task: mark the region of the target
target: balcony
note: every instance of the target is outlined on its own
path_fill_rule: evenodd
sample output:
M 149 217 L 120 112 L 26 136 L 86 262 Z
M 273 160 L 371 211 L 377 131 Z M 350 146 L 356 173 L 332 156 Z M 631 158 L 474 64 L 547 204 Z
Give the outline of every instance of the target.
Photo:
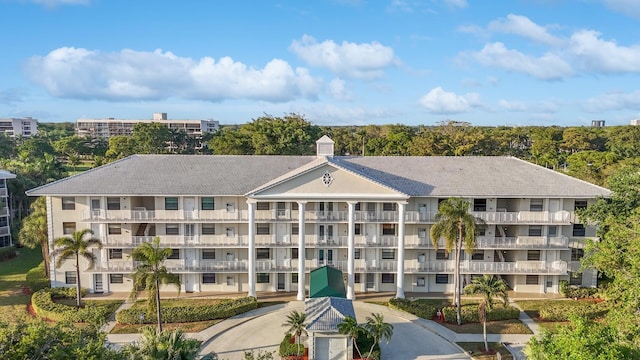
M 492 262 L 472 261 L 462 261 L 460 265 L 461 273 L 466 274 L 539 274 L 562 275 L 567 274 L 567 263 L 563 261 L 555 261 L 551 262 L 541 261 Z M 453 273 L 455 266 L 454 260 L 447 261 L 419 262 L 416 260 L 408 260 L 405 264 L 405 272 L 413 272 L 442 273 Z
M 7 226 L 3 226 L 5 227 L 0 227 L 0 236 L 10 235 L 10 228 Z
M 203 211 L 193 210 L 195 211 L 175 210 L 144 210 L 140 209 L 128 210 L 91 210 L 85 213 L 85 221 L 105 221 L 138 222 L 161 221 L 200 220 L 231 221 L 248 221 L 248 212 L 239 210 L 229 211 L 225 210 Z
M 522 211 L 518 212 L 472 212 L 471 214 L 476 217 L 481 219 L 489 224 L 518 224 L 522 223 L 527 224 L 547 224 L 552 223 L 563 224 L 567 224 L 574 220 L 574 217 L 572 213 L 568 211 L 561 211 L 553 212 L 543 211 L 537 212 L 533 211 Z
M 494 237 L 480 236 L 476 238 L 476 244 L 478 249 L 567 249 L 570 240 L 565 236 L 550 237 L 542 236 L 529 236 L 507 237 Z

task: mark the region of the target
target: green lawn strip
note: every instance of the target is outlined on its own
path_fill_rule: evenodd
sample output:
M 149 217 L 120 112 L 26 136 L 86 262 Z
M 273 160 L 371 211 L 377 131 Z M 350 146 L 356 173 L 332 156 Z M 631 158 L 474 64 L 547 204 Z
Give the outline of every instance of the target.
M 522 308 L 532 319 L 539 323 L 545 323 L 545 321 L 540 320 L 539 315 L 539 311 L 544 308 L 548 308 L 556 305 L 560 305 L 565 306 L 569 308 L 576 308 L 590 305 L 592 303 L 585 301 L 581 301 L 558 299 L 560 300 L 526 300 L 516 301 L 516 304 Z M 606 306 L 604 303 L 602 306 Z
M 531 330 L 519 320 L 512 319 L 514 320 L 490 321 L 487 322 L 487 334 L 532 334 Z M 464 334 L 483 334 L 483 323 L 467 323 L 459 326 L 455 324 L 445 323 L 441 323 L 447 328 L 457 333 Z
M 484 354 L 485 347 L 483 342 L 461 342 L 456 344 L 458 345 L 466 351 L 471 355 L 473 359 L 482 360 L 490 360 L 497 359 L 497 355 L 493 354 Z M 513 357 L 509 351 L 500 343 L 496 343 L 488 342 L 489 348 L 490 349 L 501 353 L 501 359 L 506 360 L 513 360 Z
M 30 296 L 22 292 L 23 287 L 26 286 L 26 273 L 32 268 L 38 266 L 42 259 L 40 248 L 33 249 L 23 248 L 18 249 L 18 257 L 0 263 L 0 320 L 12 322 L 27 322 L 36 320 L 28 313 L 27 306 L 30 300 Z
M 185 332 L 192 333 L 199 332 L 222 321 L 224 319 L 217 319 L 215 320 L 201 321 L 197 322 L 179 323 L 169 323 L 163 324 L 163 329 L 169 330 L 173 330 L 179 328 Z M 139 333 L 141 328 L 148 326 L 154 326 L 150 324 L 141 325 L 135 324 L 116 324 L 115 328 L 109 333 L 114 334 L 124 334 Z

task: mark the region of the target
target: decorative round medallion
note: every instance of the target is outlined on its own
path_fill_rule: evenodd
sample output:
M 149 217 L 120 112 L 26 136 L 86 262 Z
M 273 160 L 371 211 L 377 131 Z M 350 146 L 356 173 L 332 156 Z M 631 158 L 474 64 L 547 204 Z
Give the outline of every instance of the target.
M 334 179 L 332 175 L 328 172 L 325 172 L 321 179 L 324 185 L 328 187 L 329 186 L 331 185 Z

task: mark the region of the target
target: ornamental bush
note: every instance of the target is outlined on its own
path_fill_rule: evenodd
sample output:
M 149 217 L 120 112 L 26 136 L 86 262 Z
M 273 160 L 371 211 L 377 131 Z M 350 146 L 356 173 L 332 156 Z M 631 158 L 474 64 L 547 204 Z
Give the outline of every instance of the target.
M 104 303 L 107 306 L 102 306 L 88 305 L 82 308 L 78 308 L 74 306 L 67 305 L 54 302 L 52 298 L 69 298 L 69 296 L 58 296 L 59 294 L 68 295 L 64 288 L 55 288 L 53 289 L 43 289 L 36 292 L 32 295 L 32 304 L 34 311 L 38 316 L 55 321 L 86 322 L 91 322 L 99 320 L 103 321 L 107 319 L 110 314 L 119 306 L 119 303 L 115 302 Z
M 292 334 L 286 333 L 284 337 L 279 346 L 279 355 L 282 357 L 297 356 L 299 353 L 302 357 L 305 353 L 305 348 L 303 344 L 291 343 Z M 299 351 L 298 349 L 299 346 Z
M 247 297 L 243 298 L 224 300 L 213 305 L 200 305 L 164 306 L 161 308 L 163 321 L 167 323 L 176 323 L 202 321 L 228 318 L 257 308 L 258 304 L 256 299 L 252 297 Z M 156 322 L 157 318 L 155 313 L 149 314 L 144 310 L 132 308 L 120 311 L 116 315 L 116 321 L 121 324 L 140 324 L 138 323 L 152 324 Z M 142 322 L 139 315 L 143 315 Z
M 487 321 L 498 321 L 515 319 L 519 319 L 520 310 L 514 307 L 510 306 L 505 307 L 501 306 L 494 306 L 493 309 L 487 311 Z M 461 309 L 462 323 L 469 323 L 480 322 L 478 311 L 478 304 L 468 304 L 462 306 Z M 457 321 L 456 308 L 455 306 L 449 306 L 442 309 L 445 319 L 444 321 L 453 323 Z
M 539 316 L 541 320 L 548 321 L 568 321 L 572 315 L 589 319 L 593 319 L 601 317 L 605 315 L 607 311 L 605 306 L 595 303 L 564 301 L 543 308 L 539 310 Z
M 427 319 L 432 319 L 435 315 L 437 310 L 434 306 L 416 301 L 412 301 L 407 299 L 393 298 L 388 303 L 390 308 L 407 312 L 422 318 Z

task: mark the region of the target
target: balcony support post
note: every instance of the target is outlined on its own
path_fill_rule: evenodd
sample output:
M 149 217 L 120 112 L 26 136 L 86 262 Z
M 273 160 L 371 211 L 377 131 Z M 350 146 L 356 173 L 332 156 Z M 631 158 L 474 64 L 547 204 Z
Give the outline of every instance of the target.
M 354 270 L 355 244 L 355 206 L 357 202 L 350 201 L 347 202 L 348 206 L 348 252 L 347 259 L 348 257 L 347 268 L 347 299 L 355 300 L 355 274 Z
M 305 299 L 305 209 L 306 201 L 298 201 L 298 269 L 298 285 L 297 300 L 302 301 Z
M 249 239 L 248 250 L 248 297 L 256 297 L 256 257 L 255 242 L 256 238 L 255 223 L 255 217 L 256 201 L 251 199 L 247 199 L 248 209 L 248 235 Z
M 405 212 L 406 202 L 402 201 L 403 202 L 398 202 L 398 246 L 397 269 L 397 282 L 396 280 L 397 287 L 396 294 L 396 298 L 405 298 L 404 291 L 404 265 L 405 222 Z

